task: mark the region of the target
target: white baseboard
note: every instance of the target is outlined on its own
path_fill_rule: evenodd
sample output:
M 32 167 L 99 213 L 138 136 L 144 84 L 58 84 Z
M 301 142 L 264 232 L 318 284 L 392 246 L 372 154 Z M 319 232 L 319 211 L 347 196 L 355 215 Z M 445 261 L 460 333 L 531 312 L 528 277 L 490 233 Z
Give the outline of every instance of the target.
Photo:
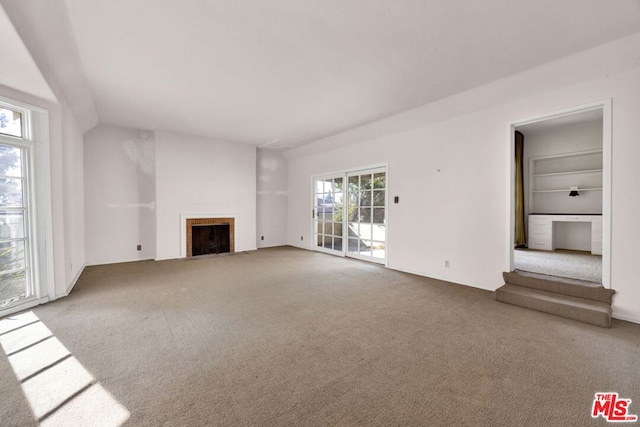
M 462 286 L 494 292 L 498 287 L 502 286 L 502 284 L 494 288 L 489 288 L 468 284 L 459 282 L 455 282 L 450 279 L 439 277 L 432 275 L 428 275 L 427 273 L 414 270 L 395 267 L 391 265 L 385 266 L 390 269 L 423 277 L 444 282 L 457 285 Z
M 165 261 L 169 260 L 182 259 L 178 257 L 158 257 L 151 260 L 156 261 Z
M 96 261 L 91 261 L 85 262 L 84 267 L 89 266 L 95 266 L 115 264 L 125 263 L 129 263 L 141 261 L 157 260 L 153 258 L 119 258 L 117 259 L 100 261 L 94 262 Z M 165 258 L 168 259 L 176 259 L 174 258 Z
M 78 271 L 68 286 L 63 294 L 56 295 L 56 299 L 68 296 L 77 282 L 87 265 L 83 264 L 81 268 Z
M 313 249 L 313 248 L 307 245 L 302 245 L 295 243 L 288 243 L 284 245 L 290 246 L 301 249 L 312 251 Z
M 615 309 L 614 307 L 614 312 L 612 316 L 614 319 L 626 321 L 633 323 L 640 324 L 640 317 L 632 315 L 623 314 L 615 313 Z

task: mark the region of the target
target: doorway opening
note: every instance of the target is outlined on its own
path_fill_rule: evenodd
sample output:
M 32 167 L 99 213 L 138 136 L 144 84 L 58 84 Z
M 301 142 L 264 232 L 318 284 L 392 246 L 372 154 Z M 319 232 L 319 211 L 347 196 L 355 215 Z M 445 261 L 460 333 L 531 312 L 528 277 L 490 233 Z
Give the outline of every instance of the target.
M 511 192 L 510 212 L 512 220 L 510 226 L 508 253 L 509 270 L 528 274 L 558 277 L 570 280 L 579 285 L 610 288 L 610 232 L 611 120 L 611 101 L 602 102 L 511 124 Z
M 343 172 L 313 178 L 313 218 L 314 250 L 341 256 L 347 256 L 377 263 L 386 264 L 387 256 L 387 172 L 386 166 Z

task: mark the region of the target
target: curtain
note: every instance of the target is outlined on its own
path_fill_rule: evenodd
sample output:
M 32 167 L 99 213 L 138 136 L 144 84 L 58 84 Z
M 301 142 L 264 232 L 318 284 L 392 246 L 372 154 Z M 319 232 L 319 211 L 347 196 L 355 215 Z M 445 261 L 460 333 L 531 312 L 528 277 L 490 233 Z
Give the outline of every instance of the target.
M 515 243 L 516 247 L 522 247 L 526 246 L 525 222 L 524 201 L 524 188 L 523 165 L 523 153 L 524 135 L 516 130 L 515 135 L 515 185 L 515 215 L 516 219 L 515 224 Z

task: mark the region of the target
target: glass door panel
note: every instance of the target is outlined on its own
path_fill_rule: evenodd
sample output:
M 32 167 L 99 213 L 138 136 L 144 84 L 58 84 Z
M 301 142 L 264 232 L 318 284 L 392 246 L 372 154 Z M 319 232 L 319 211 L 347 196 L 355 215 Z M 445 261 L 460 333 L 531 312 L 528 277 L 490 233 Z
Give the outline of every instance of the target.
M 343 207 L 344 199 L 343 182 L 344 180 L 342 176 L 328 177 L 314 180 L 314 197 L 315 203 L 313 216 L 314 218 L 314 235 L 315 248 L 318 250 L 342 254 L 343 252 L 343 228 L 342 224 L 344 208 Z
M 348 186 L 349 213 L 348 218 L 348 246 L 347 255 L 383 263 L 386 259 L 386 172 L 383 168 L 374 170 L 360 171 L 347 174 Z
M 31 296 L 28 271 L 28 243 L 25 220 L 27 216 L 24 190 L 25 178 L 23 165 L 24 157 L 24 149 L 2 144 L 0 144 L 0 309 L 7 306 L 15 301 Z

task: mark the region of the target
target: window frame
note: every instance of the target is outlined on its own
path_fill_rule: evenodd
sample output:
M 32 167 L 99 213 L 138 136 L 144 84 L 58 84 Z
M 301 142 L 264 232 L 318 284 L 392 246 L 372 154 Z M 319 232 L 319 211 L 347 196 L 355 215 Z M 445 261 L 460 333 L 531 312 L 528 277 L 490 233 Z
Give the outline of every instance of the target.
M 28 296 L 17 300 L 0 309 L 0 317 L 55 299 L 55 291 L 53 251 L 53 245 L 50 173 L 49 112 L 45 109 L 4 97 L 0 95 L 0 107 L 22 113 L 22 137 L 0 134 L 0 144 L 23 148 L 22 166 L 23 170 L 23 205 L 25 209 L 25 238 L 28 242 L 25 257 L 25 261 L 30 287 Z

